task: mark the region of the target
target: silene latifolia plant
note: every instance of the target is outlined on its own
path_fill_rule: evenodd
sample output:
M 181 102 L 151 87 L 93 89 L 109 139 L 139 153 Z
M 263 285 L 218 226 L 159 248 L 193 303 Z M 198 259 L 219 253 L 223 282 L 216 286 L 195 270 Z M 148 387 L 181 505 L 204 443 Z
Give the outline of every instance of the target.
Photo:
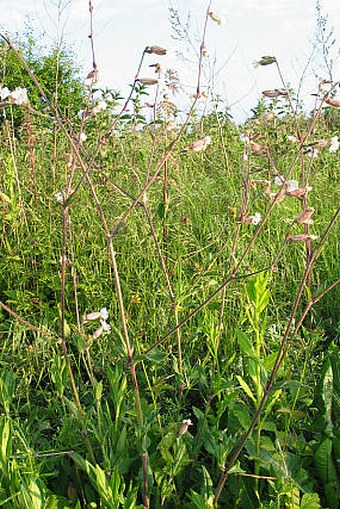
M 272 54 L 259 57 L 256 73 L 268 65 L 276 68 L 281 88 L 267 87 L 249 119 L 238 127 L 219 99 L 213 96 L 212 79 L 214 66 L 207 49 L 208 34 L 223 24 L 223 18 L 208 1 L 199 36 L 193 36 L 189 18 L 185 23 L 176 8 L 169 11 L 175 41 L 190 46 L 181 58 L 195 64 L 194 92 L 186 113 L 180 113 L 176 95 L 183 85 L 176 69 L 166 69 L 168 49 L 151 42 L 143 51 L 127 98 L 112 90 L 100 88 L 93 23 L 93 4 L 89 1 L 89 37 L 93 64 L 83 80 L 58 48 L 46 57 L 32 47 L 1 34 L 0 127 L 1 270 L 0 473 L 0 506 L 5 509 L 102 508 L 238 508 L 337 509 L 339 497 L 339 389 L 338 248 L 339 83 L 327 75 L 316 87 L 314 112 L 306 114 L 294 90 L 287 84 L 278 60 Z M 324 57 L 329 58 L 332 40 L 323 35 Z M 327 29 L 325 18 L 319 16 L 319 22 Z

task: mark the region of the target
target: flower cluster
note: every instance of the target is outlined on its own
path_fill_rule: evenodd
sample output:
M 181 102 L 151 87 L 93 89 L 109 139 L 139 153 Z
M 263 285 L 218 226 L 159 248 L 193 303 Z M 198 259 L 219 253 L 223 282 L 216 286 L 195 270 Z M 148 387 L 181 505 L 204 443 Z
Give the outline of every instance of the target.
M 25 88 L 17 87 L 12 91 L 9 90 L 8 87 L 0 87 L 0 97 L 1 101 L 3 101 L 7 100 L 11 103 L 19 105 L 27 105 L 29 101 L 28 98 L 27 93 L 27 89 Z

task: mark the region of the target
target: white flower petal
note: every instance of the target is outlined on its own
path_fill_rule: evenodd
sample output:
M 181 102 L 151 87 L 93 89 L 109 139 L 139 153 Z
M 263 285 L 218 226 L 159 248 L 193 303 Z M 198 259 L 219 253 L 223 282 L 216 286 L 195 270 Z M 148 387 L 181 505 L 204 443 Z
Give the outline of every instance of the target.
M 64 197 L 62 192 L 58 192 L 54 194 L 54 197 L 59 203 L 63 203 L 64 201 Z
M 0 99 L 3 101 L 8 98 L 11 93 L 9 89 L 6 87 L 4 87 L 0 89 Z
M 104 321 L 106 321 L 108 318 L 109 314 L 106 307 L 103 307 L 100 311 L 100 318 Z
M 287 183 L 287 192 L 291 192 L 299 188 L 299 183 L 295 180 L 288 180 Z
M 103 332 L 107 332 L 107 333 L 111 331 L 111 326 L 103 320 L 100 320 L 101 326 L 103 328 Z

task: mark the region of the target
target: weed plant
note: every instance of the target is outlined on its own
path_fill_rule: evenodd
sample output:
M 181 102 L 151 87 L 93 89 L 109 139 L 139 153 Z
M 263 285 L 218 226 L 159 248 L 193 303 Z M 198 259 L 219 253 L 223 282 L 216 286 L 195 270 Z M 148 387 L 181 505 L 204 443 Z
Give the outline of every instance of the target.
M 23 52 L 4 35 L 2 51 L 9 51 L 17 69 L 15 76 L 3 75 L 0 157 L 1 238 L 0 275 L 1 306 L 0 403 L 0 506 L 6 509 L 101 508 L 323 508 L 337 509 L 339 498 L 339 328 L 339 218 L 338 125 L 328 119 L 337 112 L 337 82 L 320 83 L 314 112 L 309 116 L 296 108 L 275 56 L 261 57 L 258 66 L 276 65 L 283 89 L 266 92 L 253 116 L 243 126 L 236 126 L 227 113 L 216 109 L 199 117 L 197 107 L 204 98 L 202 83 L 203 54 L 207 24 L 220 21 L 208 6 L 201 40 L 195 98 L 184 120 L 175 124 L 174 110 L 167 95 L 161 99 L 158 80 L 141 77 L 139 69 L 126 102 L 114 92 L 103 91 L 101 100 L 96 90 L 96 55 L 88 87 L 77 93 L 81 113 L 74 112 L 73 92 L 62 92 L 62 109 L 44 85 L 45 74 L 33 73 Z M 24 86 L 29 78 L 35 101 L 13 94 L 13 87 Z M 165 50 L 153 45 L 144 49 L 141 59 L 164 58 Z M 142 105 L 146 96 L 151 102 L 152 121 Z

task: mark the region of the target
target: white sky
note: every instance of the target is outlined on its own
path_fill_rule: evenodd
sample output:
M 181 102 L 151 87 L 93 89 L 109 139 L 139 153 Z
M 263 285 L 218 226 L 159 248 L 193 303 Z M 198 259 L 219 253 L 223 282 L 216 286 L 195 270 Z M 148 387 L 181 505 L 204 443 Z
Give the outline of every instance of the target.
M 244 119 L 256 104 L 262 90 L 282 87 L 274 66 L 255 68 L 253 64 L 263 55 L 275 55 L 279 61 L 285 78 L 297 90 L 303 70 L 311 54 L 313 34 L 316 26 L 315 0 L 212 0 L 212 10 L 225 18 L 221 26 L 209 21 L 206 43 L 210 62 L 216 61 L 215 69 L 221 69 L 216 79 L 215 92 L 220 94 L 231 108 L 231 112 L 237 121 Z M 168 6 L 176 8 L 184 22 L 190 12 L 192 38 L 198 50 L 199 44 L 195 37 L 201 33 L 208 0 L 92 0 L 94 11 L 94 39 L 101 86 L 119 90 L 126 95 L 135 74 L 140 56 L 145 46 L 155 44 L 168 48 L 187 50 L 185 44 L 179 46 L 171 37 Z M 6 33 L 21 32 L 28 18 L 33 26 L 44 32 L 51 42 L 56 39 L 58 31 L 58 4 L 63 7 L 60 18 L 63 37 L 79 57 L 79 61 L 84 67 L 84 76 L 93 68 L 90 50 L 88 0 L 0 0 L 0 27 Z M 176 101 L 183 105 L 183 97 L 193 94 L 196 82 L 195 65 L 184 64 L 176 58 L 175 51 L 164 57 L 148 56 L 148 63 L 160 62 L 163 68 L 176 68 L 185 87 L 181 95 Z M 328 28 L 334 27 L 335 44 L 332 58 L 336 59 L 340 41 L 340 2 L 336 0 L 321 0 L 322 12 L 328 15 Z M 307 70 L 302 93 L 303 99 L 308 102 L 316 84 L 311 67 Z M 141 77 L 154 77 L 154 71 L 145 65 Z M 334 79 L 339 81 L 339 60 L 334 65 Z M 319 66 L 320 76 L 327 78 L 326 74 Z M 150 89 L 150 102 L 155 89 Z M 319 67 L 314 58 L 314 68 Z

